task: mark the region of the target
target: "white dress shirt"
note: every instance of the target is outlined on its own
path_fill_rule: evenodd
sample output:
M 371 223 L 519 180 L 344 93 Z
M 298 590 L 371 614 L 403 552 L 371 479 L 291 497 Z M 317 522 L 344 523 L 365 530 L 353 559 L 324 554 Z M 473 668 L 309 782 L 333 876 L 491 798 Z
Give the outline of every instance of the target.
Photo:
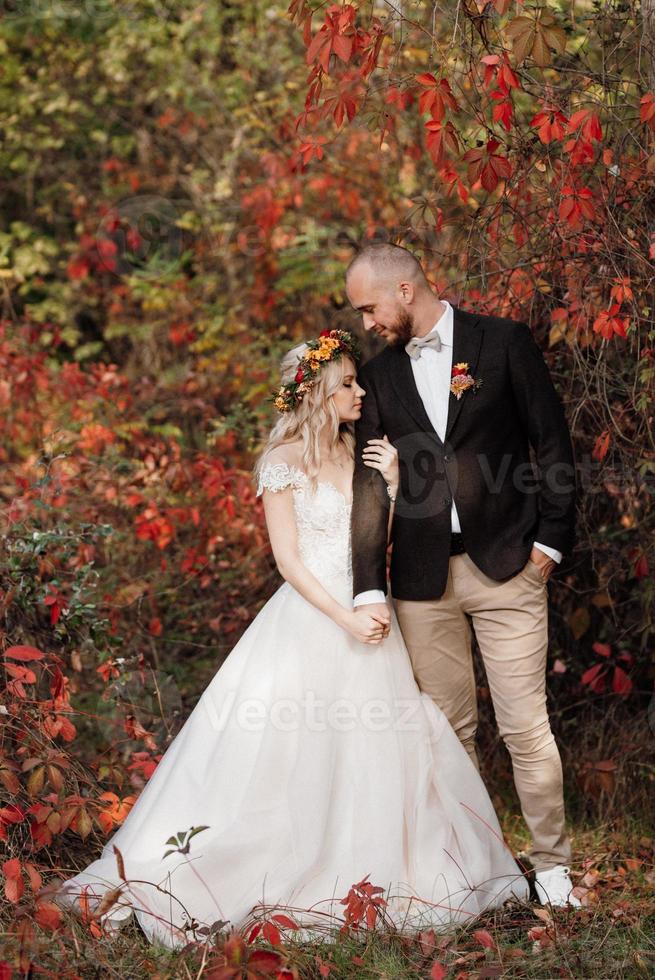
M 441 349 L 438 351 L 431 347 L 422 347 L 420 357 L 411 359 L 411 366 L 418 391 L 429 419 L 440 438 L 444 443 L 448 416 L 453 353 L 453 337 L 454 315 L 452 306 L 445 300 L 441 300 L 446 308 L 441 317 L 429 332 L 422 339 L 437 331 L 441 341 Z M 380 590 L 369 590 L 354 597 L 354 606 L 376 602 L 385 602 L 385 594 Z M 562 553 L 550 547 L 534 542 L 535 546 L 559 563 L 562 559 Z M 451 531 L 461 533 L 461 527 L 454 499 L 451 508 Z

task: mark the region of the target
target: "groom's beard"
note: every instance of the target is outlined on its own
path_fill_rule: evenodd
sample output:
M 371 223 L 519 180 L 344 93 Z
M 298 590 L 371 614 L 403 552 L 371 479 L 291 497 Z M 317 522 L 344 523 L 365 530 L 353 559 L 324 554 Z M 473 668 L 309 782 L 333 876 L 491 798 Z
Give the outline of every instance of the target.
M 403 310 L 401 310 L 396 321 L 387 328 L 392 331 L 394 335 L 388 342 L 389 346 L 404 346 L 412 339 L 414 327 L 414 320 L 412 315 Z

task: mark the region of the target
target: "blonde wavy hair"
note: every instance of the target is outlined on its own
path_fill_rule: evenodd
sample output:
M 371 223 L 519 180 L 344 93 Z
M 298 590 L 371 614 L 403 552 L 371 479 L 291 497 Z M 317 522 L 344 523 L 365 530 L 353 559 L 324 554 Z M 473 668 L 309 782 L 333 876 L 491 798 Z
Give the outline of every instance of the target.
M 352 460 L 354 456 L 355 441 L 352 423 L 341 422 L 332 397 L 340 387 L 347 369 L 351 364 L 356 371 L 356 366 L 351 358 L 346 354 L 323 365 L 315 382 L 299 404 L 292 410 L 282 414 L 271 430 L 263 450 L 256 462 L 253 472 L 254 477 L 257 482 L 270 454 L 276 448 L 300 441 L 302 445 L 302 468 L 309 478 L 312 491 L 316 490 L 317 478 L 321 465 L 320 436 L 327 431 L 331 451 L 343 445 Z M 280 383 L 284 384 L 293 380 L 297 370 L 299 360 L 308 349 L 307 343 L 301 343 L 290 350 L 280 361 Z

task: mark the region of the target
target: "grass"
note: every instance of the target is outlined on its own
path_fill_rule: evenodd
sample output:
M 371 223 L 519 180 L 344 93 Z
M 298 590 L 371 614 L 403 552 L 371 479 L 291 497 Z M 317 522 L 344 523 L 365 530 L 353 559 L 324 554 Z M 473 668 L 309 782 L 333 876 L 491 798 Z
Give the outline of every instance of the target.
M 526 980 L 549 980 L 553 978 L 635 978 L 655 975 L 655 894 L 654 843 L 635 822 L 619 830 L 601 824 L 575 832 L 573 878 L 587 886 L 582 910 L 556 910 L 552 916 L 539 905 L 503 907 L 469 925 L 443 934 L 424 933 L 415 937 L 401 937 L 390 931 L 373 931 L 332 942 L 294 943 L 291 931 L 283 941 L 289 964 L 298 977 L 306 978 L 416 980 L 429 979 L 434 963 L 441 964 L 448 980 L 499 977 Z M 217 954 L 197 948 L 174 952 L 157 945 L 150 946 L 133 920 L 114 937 L 91 938 L 87 927 L 73 915 L 66 913 L 63 928 L 52 934 L 35 927 L 30 956 L 33 969 L 6 975 L 5 979 L 29 974 L 63 978 L 117 978 L 166 980 L 179 977 L 217 980 L 211 965 Z M 9 931 L 9 919 L 3 914 L 2 958 L 16 965 L 20 960 L 20 941 Z
M 592 704 L 584 716 L 578 711 L 570 721 L 554 712 L 553 718 L 562 749 L 573 847 L 572 878 L 582 890 L 583 909 L 548 912 L 537 904 L 502 907 L 468 925 L 435 936 L 429 932 L 409 937 L 381 930 L 352 934 L 335 942 L 295 942 L 290 930 L 282 938 L 288 972 L 277 975 L 300 978 L 426 980 L 433 976 L 453 980 L 500 977 L 515 980 L 550 980 L 554 978 L 587 978 L 619 980 L 655 976 L 655 842 L 652 829 L 655 743 L 646 712 L 623 712 L 613 704 Z M 69 912 L 57 932 L 46 930 L 33 922 L 18 934 L 11 928 L 17 909 L 6 901 L 0 911 L 0 980 L 39 976 L 75 980 L 79 978 L 228 980 L 216 965 L 224 934 L 212 948 L 190 947 L 177 953 L 148 942 L 133 919 L 116 936 L 92 936 L 87 925 Z M 490 717 L 484 717 L 480 743 L 484 747 L 482 769 L 509 844 L 517 854 L 527 845 L 526 833 L 520 817 L 507 756 Z M 615 768 L 594 767 L 611 760 Z M 258 939 L 258 948 L 272 948 Z M 84 862 L 78 851 L 76 865 Z M 246 977 L 245 970 L 231 976 Z

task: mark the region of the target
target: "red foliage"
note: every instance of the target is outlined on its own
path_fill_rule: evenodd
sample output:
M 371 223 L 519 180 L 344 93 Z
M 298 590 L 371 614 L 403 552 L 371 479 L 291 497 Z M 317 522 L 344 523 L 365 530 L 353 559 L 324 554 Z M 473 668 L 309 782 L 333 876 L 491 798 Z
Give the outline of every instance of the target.
M 611 690 L 616 694 L 623 696 L 629 695 L 633 688 L 633 682 L 620 664 L 630 666 L 634 665 L 634 656 L 624 651 L 620 652 L 616 657 L 612 657 L 612 650 L 610 645 L 595 641 L 592 648 L 597 655 L 609 662 L 605 664 L 601 663 L 593 665 L 582 674 L 581 683 L 588 686 L 594 693 L 603 693 L 606 688 L 606 683 L 611 675 Z
M 345 907 L 345 922 L 340 932 L 346 933 L 351 929 L 358 929 L 364 923 L 370 929 L 374 928 L 378 919 L 384 918 L 384 907 L 388 903 L 381 896 L 385 889 L 368 883 L 368 875 L 358 883 L 352 885 L 346 897 L 340 901 Z

